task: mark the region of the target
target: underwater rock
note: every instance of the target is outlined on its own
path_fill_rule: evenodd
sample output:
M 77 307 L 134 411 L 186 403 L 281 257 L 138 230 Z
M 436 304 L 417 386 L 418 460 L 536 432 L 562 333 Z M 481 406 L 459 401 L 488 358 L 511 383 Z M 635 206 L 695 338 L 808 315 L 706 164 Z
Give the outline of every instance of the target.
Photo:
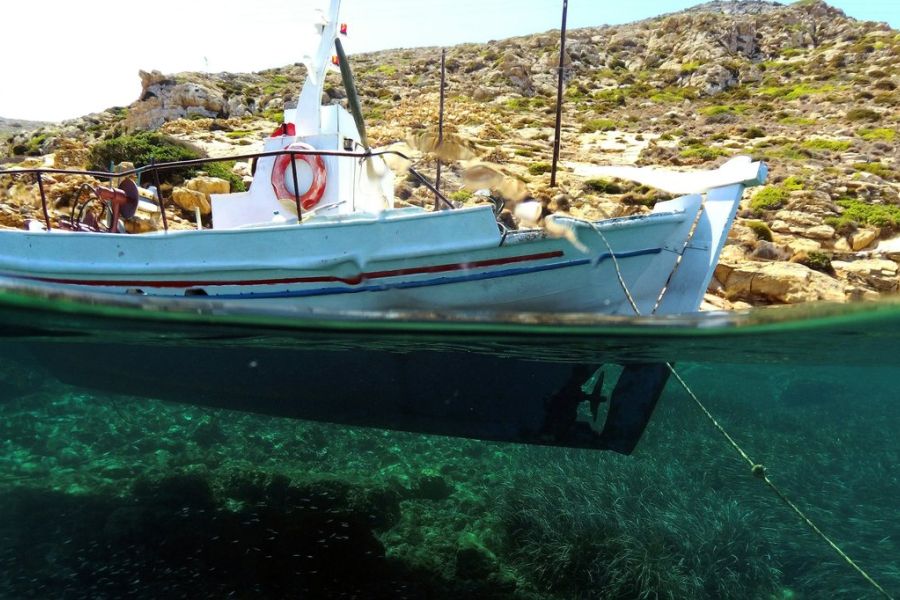
M 208 448 L 213 445 L 223 443 L 227 441 L 227 437 L 219 422 L 212 420 L 207 420 L 198 424 L 192 435 L 193 440 L 201 447 Z
M 463 535 L 460 540 L 456 555 L 456 577 L 469 580 L 485 579 L 498 571 L 498 564 L 497 557 L 478 540 L 473 534 Z
M 448 498 L 453 492 L 453 487 L 447 482 L 443 476 L 436 474 L 426 473 L 416 481 L 410 495 L 415 498 L 438 501 Z

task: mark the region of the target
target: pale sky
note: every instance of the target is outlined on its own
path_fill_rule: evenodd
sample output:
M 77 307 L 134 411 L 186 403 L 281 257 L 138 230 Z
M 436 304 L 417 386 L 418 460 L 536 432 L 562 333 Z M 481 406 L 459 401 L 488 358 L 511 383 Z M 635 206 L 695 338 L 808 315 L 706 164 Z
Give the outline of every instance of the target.
M 137 70 L 233 72 L 252 71 L 299 62 L 298 39 L 302 15 L 321 0 L 156 0 L 141 3 L 124 0 L 15 0 L 3 3 L 0 31 L 0 117 L 39 120 L 61 120 L 135 102 L 141 90 Z M 555 29 L 560 27 L 562 0 L 343 0 L 340 20 L 349 23 L 348 51 L 352 53 L 399 47 L 447 46 L 465 42 L 481 42 Z M 701 0 L 628 0 L 620 3 L 603 0 L 569 0 L 568 24 L 570 28 L 625 23 L 697 5 Z M 833 0 L 829 2 L 854 18 L 887 22 L 900 29 L 900 0 Z

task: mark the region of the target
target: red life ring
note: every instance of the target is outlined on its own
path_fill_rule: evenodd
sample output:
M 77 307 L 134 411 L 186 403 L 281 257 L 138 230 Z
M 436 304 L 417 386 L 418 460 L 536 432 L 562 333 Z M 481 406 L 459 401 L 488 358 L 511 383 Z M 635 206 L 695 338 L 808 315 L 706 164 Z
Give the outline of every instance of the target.
M 312 181 L 307 191 L 300 196 L 300 202 L 303 210 L 310 210 L 321 200 L 324 194 L 326 182 L 326 171 L 324 161 L 320 155 L 296 154 L 293 158 L 307 163 L 312 171 Z M 291 161 L 291 155 L 286 155 L 277 156 L 274 165 L 271 180 L 277 199 L 294 201 L 295 197 L 294 193 L 289 190 L 286 185 L 288 177 L 292 178 L 293 174 L 289 172 Z M 314 150 L 313 146 L 300 142 L 296 142 L 289 145 L 285 150 Z

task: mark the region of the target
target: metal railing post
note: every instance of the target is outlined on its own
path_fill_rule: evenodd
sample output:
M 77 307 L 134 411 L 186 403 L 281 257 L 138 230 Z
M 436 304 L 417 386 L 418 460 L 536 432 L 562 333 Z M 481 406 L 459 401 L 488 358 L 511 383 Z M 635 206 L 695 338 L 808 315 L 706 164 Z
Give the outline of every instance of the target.
M 160 180 L 158 170 L 155 166 L 155 159 L 151 159 L 151 169 L 153 170 L 156 193 L 157 204 L 160 210 L 164 229 L 164 233 L 168 231 L 167 217 L 166 216 L 164 202 L 162 197 Z
M 37 174 L 37 181 L 41 197 L 42 208 L 45 224 L 48 231 L 51 231 L 51 226 L 49 214 L 47 205 L 47 201 L 45 192 L 42 180 L 42 175 L 39 171 Z

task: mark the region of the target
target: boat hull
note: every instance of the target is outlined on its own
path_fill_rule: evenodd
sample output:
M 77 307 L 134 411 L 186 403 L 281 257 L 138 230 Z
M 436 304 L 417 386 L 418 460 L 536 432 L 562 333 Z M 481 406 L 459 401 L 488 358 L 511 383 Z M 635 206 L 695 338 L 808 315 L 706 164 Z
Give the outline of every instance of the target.
M 62 286 L 81 291 L 158 296 L 198 296 L 328 311 L 412 309 L 592 312 L 634 314 L 622 281 L 642 313 L 652 310 L 683 252 L 701 206 L 700 196 L 687 196 L 650 215 L 591 223 L 571 221 L 571 236 L 554 238 L 541 231 L 514 232 L 502 237 L 489 207 L 439 212 L 396 210 L 376 215 L 255 229 L 185 231 L 146 235 L 56 232 L 0 232 L 0 274 L 12 278 Z M 712 273 L 709 264 L 692 275 L 694 293 L 682 312 L 695 310 Z M 727 208 L 733 217 L 736 200 Z

